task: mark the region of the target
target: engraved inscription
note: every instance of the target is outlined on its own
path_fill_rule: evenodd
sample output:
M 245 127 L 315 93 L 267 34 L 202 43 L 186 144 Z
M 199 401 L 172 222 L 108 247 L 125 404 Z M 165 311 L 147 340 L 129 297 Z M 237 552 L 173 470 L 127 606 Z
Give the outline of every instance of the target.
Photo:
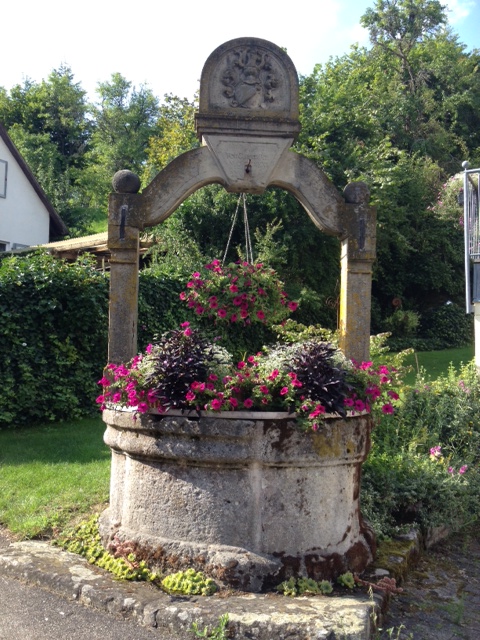
M 275 91 L 280 85 L 279 77 L 275 70 L 271 56 L 266 52 L 258 48 L 242 47 L 235 50 L 228 54 L 226 68 L 221 78 L 221 82 L 225 87 L 223 94 L 228 100 L 231 107 L 251 109 L 262 109 L 271 108 L 271 104 L 275 102 L 276 98 Z

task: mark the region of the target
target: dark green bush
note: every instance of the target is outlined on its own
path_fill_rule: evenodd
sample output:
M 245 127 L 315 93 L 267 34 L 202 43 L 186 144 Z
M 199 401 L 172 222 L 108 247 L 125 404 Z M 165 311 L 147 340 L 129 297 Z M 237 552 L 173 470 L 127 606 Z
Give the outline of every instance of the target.
M 2 330 L 0 334 L 0 352 L 3 372 L 0 390 L 0 427 L 15 426 L 42 421 L 76 417 L 93 408 L 97 388 L 96 383 L 106 360 L 107 348 L 107 317 L 108 279 L 96 270 L 87 258 L 70 265 L 43 252 L 26 256 L 4 258 L 0 263 L 0 314 Z
M 440 349 L 459 347 L 465 346 L 473 343 L 473 314 L 466 314 L 464 307 L 453 303 L 448 303 L 426 312 L 422 316 L 419 337 L 430 341 L 434 344 L 439 345 L 433 348 Z
M 155 336 L 159 336 L 165 332 L 179 327 L 180 323 L 186 320 L 194 322 L 193 314 L 179 301 L 179 294 L 184 289 L 185 281 L 181 276 L 173 274 L 164 274 L 156 268 L 149 268 L 139 272 L 138 343 L 139 350 L 144 350 L 147 345 L 152 342 Z

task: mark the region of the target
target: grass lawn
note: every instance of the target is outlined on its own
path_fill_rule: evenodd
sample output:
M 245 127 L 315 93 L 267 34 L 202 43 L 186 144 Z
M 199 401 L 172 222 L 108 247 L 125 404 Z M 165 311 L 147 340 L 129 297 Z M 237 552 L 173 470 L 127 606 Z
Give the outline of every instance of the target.
M 106 504 L 108 500 L 110 467 L 110 451 L 103 442 L 104 424 L 100 417 L 28 428 L 0 430 L 0 524 L 19 536 L 26 538 L 50 536 L 54 530 Z
M 427 378 L 435 379 L 448 371 L 451 362 L 457 371 L 461 364 L 465 364 L 471 361 L 474 357 L 474 345 L 467 347 L 439 351 L 417 352 L 405 359 L 405 364 L 413 366 L 413 371 L 405 377 L 405 384 L 414 385 L 417 373 L 422 367 L 426 372 Z
M 22 538 L 50 537 L 56 530 L 104 508 L 108 502 L 110 469 L 110 451 L 103 442 L 104 424 L 99 416 L 94 418 L 19 429 L 0 430 L 0 524 Z M 460 364 L 469 362 L 475 356 L 473 347 L 432 352 L 420 352 L 409 357 L 408 364 L 414 365 L 414 370 L 406 379 L 407 384 L 414 384 L 417 367 L 423 367 L 432 379 L 446 372 L 451 361 L 457 369 Z

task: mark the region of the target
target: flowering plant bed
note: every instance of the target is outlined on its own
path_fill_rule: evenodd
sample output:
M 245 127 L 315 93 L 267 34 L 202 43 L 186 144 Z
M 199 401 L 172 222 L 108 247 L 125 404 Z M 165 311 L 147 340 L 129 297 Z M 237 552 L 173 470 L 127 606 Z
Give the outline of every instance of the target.
M 372 363 L 355 364 L 347 360 L 332 344 L 316 340 L 290 344 L 276 344 L 235 363 L 228 352 L 204 338 L 199 330 L 191 328 L 189 322 L 184 322 L 180 329 L 164 334 L 157 343 L 149 345 L 144 353 L 137 356 L 128 364 L 108 364 L 106 374 L 100 381 L 104 392 L 96 399 L 102 408 L 114 405 L 132 409 L 140 414 L 153 410 L 160 414 L 170 410 L 219 412 L 224 411 L 280 411 L 295 416 L 299 428 L 316 431 L 327 413 L 343 417 L 370 412 L 374 404 L 380 404 L 384 413 L 390 413 L 394 410 L 392 402 L 399 398 L 391 387 L 392 379 L 387 367 L 373 368 Z

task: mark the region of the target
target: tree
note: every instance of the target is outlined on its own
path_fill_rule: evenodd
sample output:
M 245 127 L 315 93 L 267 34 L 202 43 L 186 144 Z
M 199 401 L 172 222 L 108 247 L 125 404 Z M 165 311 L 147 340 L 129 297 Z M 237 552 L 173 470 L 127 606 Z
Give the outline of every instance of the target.
M 128 169 L 141 176 L 147 156 L 146 151 L 149 139 L 152 134 L 158 113 L 158 101 L 150 89 L 142 85 L 138 90 L 119 73 L 113 73 L 109 82 L 98 83 L 97 91 L 100 100 L 89 108 L 94 122 L 92 141 L 92 149 L 88 156 L 89 165 L 82 175 L 82 188 L 88 196 L 91 206 L 104 211 L 106 216 L 108 196 L 111 190 L 112 177 L 119 170 Z
M 442 300 L 461 296 L 462 280 L 461 238 L 449 220 L 440 219 L 432 206 L 441 184 L 449 174 L 457 172 L 465 158 L 479 157 L 480 103 L 479 52 L 468 54 L 447 26 L 444 9 L 439 3 L 425 0 L 382 0 L 364 14 L 363 25 L 369 27 L 373 45 L 370 50 L 353 46 L 347 55 L 333 59 L 323 66 L 318 65 L 311 76 L 300 79 L 302 129 L 297 148 L 320 165 L 340 189 L 351 180 L 363 180 L 369 184 L 378 211 L 377 252 L 373 288 L 374 328 L 381 331 L 383 319 L 392 313 L 392 298 L 401 298 L 406 307 L 422 311 L 428 306 Z
M 445 6 L 436 0 L 376 0 L 374 9 L 368 8 L 360 21 L 363 27 L 368 29 L 372 43 L 380 47 L 385 51 L 397 57 L 400 62 L 403 78 L 405 85 L 411 93 L 415 93 L 418 83 L 421 79 L 421 74 L 416 73 L 411 60 L 412 52 L 418 43 L 422 42 L 426 37 L 436 35 L 442 26 L 446 24 Z
M 5 89 L 0 90 L 0 119 L 6 127 L 10 135 L 52 203 L 69 228 L 71 233 L 83 228 L 86 218 L 86 204 L 82 194 L 78 187 L 80 172 L 85 166 L 91 131 L 87 111 L 86 95 L 79 83 L 75 83 L 73 74 L 68 66 L 61 66 L 40 83 L 36 83 L 28 79 L 21 85 L 14 86 L 8 94 Z
M 159 108 L 159 114 L 153 131 L 148 143 L 147 156 L 147 164 L 145 170 L 145 178 L 148 182 L 171 161 L 184 152 L 199 146 L 195 131 L 194 115 L 198 105 L 197 101 L 192 102 L 170 94 L 164 96 L 164 102 Z

